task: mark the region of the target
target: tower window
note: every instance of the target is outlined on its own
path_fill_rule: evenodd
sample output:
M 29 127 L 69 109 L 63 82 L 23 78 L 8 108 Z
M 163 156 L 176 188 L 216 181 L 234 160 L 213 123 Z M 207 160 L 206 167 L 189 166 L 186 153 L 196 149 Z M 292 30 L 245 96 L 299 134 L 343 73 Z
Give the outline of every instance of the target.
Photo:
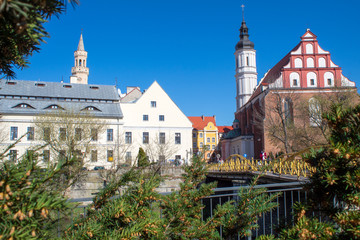
M 329 78 L 327 80 L 329 86 L 333 85 L 332 84 L 332 80 L 333 79 Z
M 249 57 L 247 55 L 246 60 L 246 65 L 249 66 Z
M 79 66 L 81 66 L 81 58 L 79 61 Z
M 85 62 L 85 60 L 83 60 L 83 66 L 86 67 Z

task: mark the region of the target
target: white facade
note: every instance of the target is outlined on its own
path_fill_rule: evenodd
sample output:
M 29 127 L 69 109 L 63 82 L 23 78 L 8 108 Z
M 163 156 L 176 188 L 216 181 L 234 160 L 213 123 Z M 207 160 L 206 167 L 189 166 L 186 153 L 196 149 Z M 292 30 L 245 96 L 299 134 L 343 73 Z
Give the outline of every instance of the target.
M 156 81 L 135 101 L 127 103 L 121 102 L 121 108 L 124 115 L 123 141 L 128 146 L 126 152 L 127 157 L 135 161 L 140 146 L 146 151 L 151 161 L 164 161 L 180 159 L 186 162 L 191 159 L 192 149 L 192 124 L 184 114 L 171 99 Z

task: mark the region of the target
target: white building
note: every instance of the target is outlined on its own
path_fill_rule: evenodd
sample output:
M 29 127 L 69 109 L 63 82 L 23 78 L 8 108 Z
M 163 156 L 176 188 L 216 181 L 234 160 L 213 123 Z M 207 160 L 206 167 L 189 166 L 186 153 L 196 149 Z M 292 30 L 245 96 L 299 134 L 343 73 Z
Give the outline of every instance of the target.
M 2 131 L 0 142 L 3 149 L 12 144 L 17 144 L 11 149 L 7 158 L 14 161 L 19 158 L 28 150 L 44 144 L 41 137 L 45 136 L 44 129 L 36 129 L 34 122 L 38 116 L 59 111 L 70 111 L 91 116 L 97 122 L 104 125 L 104 131 L 91 138 L 88 151 L 78 146 L 78 150 L 85 158 L 85 165 L 88 169 L 92 169 L 96 166 L 103 166 L 107 168 L 115 167 L 124 164 L 136 164 L 136 157 L 140 146 L 146 151 L 152 161 L 178 159 L 187 160 L 191 159 L 191 140 L 192 124 L 188 119 L 170 98 L 157 82 L 153 83 L 146 92 L 142 93 L 139 87 L 129 87 L 126 95 L 121 94 L 121 91 L 114 86 L 98 85 L 88 85 L 89 68 L 87 68 L 87 53 L 84 47 L 83 38 L 81 34 L 78 48 L 74 55 L 75 61 L 69 83 L 57 82 L 43 82 L 12 80 L 0 80 L 0 127 Z M 57 160 L 62 148 L 56 151 L 48 146 L 40 151 L 44 162 Z M 59 125 L 53 124 L 50 130 L 56 137 L 61 138 L 62 134 L 69 135 L 71 130 L 63 130 Z
M 191 158 L 192 148 L 192 124 L 189 120 L 156 81 L 142 94 L 138 88 L 128 88 L 128 94 L 121 99 L 121 106 L 124 116 L 124 134 L 125 144 L 131 144 L 126 151 L 127 158 L 134 158 L 137 154 L 140 146 L 146 151 L 151 161 L 159 161 L 181 159 L 187 161 Z

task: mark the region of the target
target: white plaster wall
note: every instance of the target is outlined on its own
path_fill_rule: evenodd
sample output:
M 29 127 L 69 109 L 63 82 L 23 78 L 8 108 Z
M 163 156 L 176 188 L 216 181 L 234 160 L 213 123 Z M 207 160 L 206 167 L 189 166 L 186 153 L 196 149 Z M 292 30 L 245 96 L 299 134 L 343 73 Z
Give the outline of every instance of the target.
M 190 121 L 165 92 L 156 81 L 155 81 L 135 103 L 121 103 L 121 108 L 124 115 L 124 132 L 132 132 L 132 146 L 129 150 L 131 153 L 133 162 L 137 154 L 139 147 L 144 147 L 142 139 L 143 132 L 149 132 L 150 140 L 155 137 L 161 132 L 165 132 L 166 136 L 166 139 L 169 139 L 171 144 L 175 142 L 175 133 L 181 133 L 181 144 L 176 144 L 175 147 L 177 151 L 173 154 L 172 159 L 175 159 L 175 155 L 181 155 L 181 159 L 190 160 L 192 149 L 192 124 Z M 166 121 L 159 121 L 159 115 L 164 115 Z M 148 121 L 143 121 L 143 116 L 144 114 L 148 115 Z M 151 101 L 156 101 L 156 107 L 151 107 Z

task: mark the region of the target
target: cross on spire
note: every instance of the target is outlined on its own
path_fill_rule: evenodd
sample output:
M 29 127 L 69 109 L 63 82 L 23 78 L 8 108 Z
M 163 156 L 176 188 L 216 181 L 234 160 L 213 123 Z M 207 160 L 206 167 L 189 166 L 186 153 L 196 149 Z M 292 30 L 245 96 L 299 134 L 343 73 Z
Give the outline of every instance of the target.
M 244 4 L 241 5 L 242 11 L 242 16 L 244 22 L 244 6 L 245 8 Z

